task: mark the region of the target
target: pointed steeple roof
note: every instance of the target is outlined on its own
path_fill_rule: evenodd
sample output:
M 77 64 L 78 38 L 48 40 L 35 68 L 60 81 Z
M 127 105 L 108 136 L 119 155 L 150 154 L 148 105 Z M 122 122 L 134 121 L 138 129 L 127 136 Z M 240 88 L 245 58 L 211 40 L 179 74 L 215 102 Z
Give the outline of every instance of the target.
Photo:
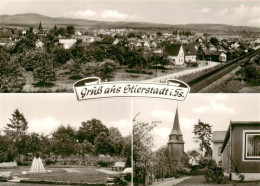
M 182 133 L 180 129 L 179 121 L 178 112 L 178 107 L 177 107 L 175 116 L 173 126 L 173 128 L 170 135 L 174 134 L 175 135 L 182 135 Z

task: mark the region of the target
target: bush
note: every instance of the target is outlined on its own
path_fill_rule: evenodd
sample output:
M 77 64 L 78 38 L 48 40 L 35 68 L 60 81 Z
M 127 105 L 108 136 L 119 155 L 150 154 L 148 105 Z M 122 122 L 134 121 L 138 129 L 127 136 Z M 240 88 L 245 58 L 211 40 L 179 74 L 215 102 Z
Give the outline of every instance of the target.
M 74 75 L 75 76 L 70 76 L 69 79 L 74 80 L 78 80 L 84 78 L 82 76 Z
M 101 166 L 102 167 L 111 167 L 113 164 L 113 162 L 109 162 L 101 160 L 100 159 L 97 163 L 97 165 Z
M 124 179 L 129 182 L 131 181 L 132 175 L 131 173 L 127 173 L 124 175 Z
M 125 180 L 123 176 L 118 176 L 114 178 L 114 184 L 117 185 L 127 185 L 127 181 Z
M 19 166 L 29 166 L 31 164 L 28 162 L 24 162 L 18 161 L 17 164 Z
M 210 158 L 204 158 L 199 161 L 199 167 L 202 169 L 204 169 L 204 174 L 206 178 L 206 182 L 212 182 L 220 184 L 220 183 L 224 183 L 225 181 L 224 173 L 224 169 L 220 167 L 218 167 L 215 161 L 216 160 L 214 160 Z
M 36 87 L 51 87 L 55 85 L 55 84 L 51 82 L 40 81 L 38 82 L 33 84 L 35 88 Z
M 46 165 L 55 165 L 56 163 L 56 161 L 54 160 L 47 159 L 45 162 Z
M 141 71 L 141 72 L 138 70 L 131 69 L 133 70 L 131 70 L 127 69 L 129 70 L 125 70 L 125 72 L 130 73 L 135 73 L 140 74 L 138 73 L 144 74 L 153 75 L 154 73 L 150 71 L 151 72 Z

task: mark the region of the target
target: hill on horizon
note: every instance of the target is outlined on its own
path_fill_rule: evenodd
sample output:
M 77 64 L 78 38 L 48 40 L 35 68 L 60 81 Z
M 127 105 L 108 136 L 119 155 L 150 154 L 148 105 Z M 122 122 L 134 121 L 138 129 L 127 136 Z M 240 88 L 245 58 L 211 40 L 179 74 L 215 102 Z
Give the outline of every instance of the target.
M 77 19 L 61 17 L 51 17 L 35 13 L 27 13 L 23 14 L 5 15 L 0 15 L 0 24 L 5 25 L 10 25 L 33 26 L 38 26 L 40 21 L 44 27 L 52 27 L 56 24 L 58 26 L 74 25 L 75 27 L 88 28 L 111 28 L 115 27 L 134 28 L 149 27 L 168 28 L 185 29 L 201 31 L 243 31 L 243 30 L 255 32 L 260 32 L 260 28 L 255 27 L 241 26 L 236 26 L 221 24 L 180 24 L 176 25 L 164 24 L 155 23 L 139 22 L 116 22 L 100 21 L 81 19 Z

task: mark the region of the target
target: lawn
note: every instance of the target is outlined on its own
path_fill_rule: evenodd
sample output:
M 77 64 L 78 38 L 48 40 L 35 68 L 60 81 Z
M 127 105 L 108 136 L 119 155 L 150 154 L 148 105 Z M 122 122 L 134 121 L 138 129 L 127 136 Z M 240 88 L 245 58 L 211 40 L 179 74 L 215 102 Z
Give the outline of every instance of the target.
M 181 182 L 176 185 L 179 186 L 184 186 L 188 185 L 205 186 L 217 186 L 221 184 L 218 184 L 206 183 L 206 180 L 204 175 L 199 175 L 201 176 L 192 176 L 192 177 Z M 226 186 L 231 186 L 235 185 L 244 186 L 253 186 L 260 185 L 260 181 L 258 182 L 245 182 L 241 183 L 234 181 L 228 181 L 227 179 L 227 183 L 223 184 Z
M 75 182 L 81 182 L 93 184 L 93 183 L 104 184 L 106 183 L 108 177 L 110 177 L 111 176 L 107 174 L 94 169 L 96 169 L 97 168 L 87 167 L 78 167 L 68 168 L 73 170 L 76 172 L 69 172 L 62 168 L 57 168 L 47 167 L 46 165 L 45 170 L 51 170 L 52 172 L 32 174 L 31 173 L 23 174 L 22 175 L 22 171 L 29 171 L 30 167 L 21 167 L 14 169 L 1 169 L 0 171 L 11 171 L 11 176 L 16 176 L 19 178 L 28 178 L 25 180 L 42 181 L 58 181 L 74 183 Z

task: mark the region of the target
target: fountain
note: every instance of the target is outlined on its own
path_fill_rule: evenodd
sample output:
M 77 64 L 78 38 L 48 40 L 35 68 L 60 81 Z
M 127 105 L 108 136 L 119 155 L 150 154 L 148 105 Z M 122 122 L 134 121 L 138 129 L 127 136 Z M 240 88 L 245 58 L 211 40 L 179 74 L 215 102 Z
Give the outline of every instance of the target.
M 31 168 L 30 169 L 30 173 L 44 173 L 45 171 L 42 161 L 40 158 L 41 157 L 36 157 L 38 156 L 34 157 Z

